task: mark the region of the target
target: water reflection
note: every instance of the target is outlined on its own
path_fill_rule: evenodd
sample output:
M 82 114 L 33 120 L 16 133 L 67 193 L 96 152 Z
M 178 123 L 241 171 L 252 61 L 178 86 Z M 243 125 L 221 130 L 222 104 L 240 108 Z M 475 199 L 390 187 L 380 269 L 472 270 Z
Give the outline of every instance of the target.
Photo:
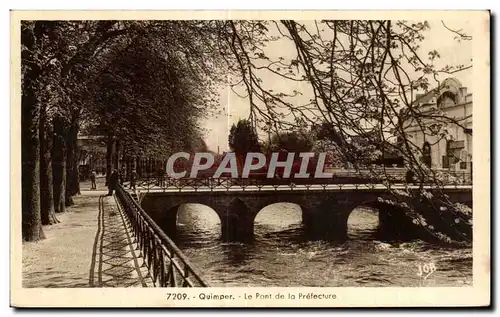
M 193 247 L 199 247 L 213 245 L 213 240 L 217 240 L 220 238 L 221 230 L 221 222 L 219 216 L 214 210 L 207 206 L 199 204 L 184 204 L 179 207 L 177 214 L 177 229 L 175 241 L 179 247 L 183 246 L 188 248 Z
M 174 240 L 212 286 L 423 286 L 459 286 L 472 284 L 472 250 L 468 248 L 444 248 L 418 241 L 400 243 L 389 243 L 376 240 L 374 235 L 378 224 L 378 214 L 375 210 L 359 209 L 354 210 L 348 219 L 348 230 L 349 240 L 344 243 L 320 241 L 309 241 L 303 229 L 301 211 L 299 206 L 292 204 L 276 204 L 266 207 L 256 216 L 254 225 L 255 239 L 252 243 L 222 243 L 221 238 L 221 225 L 219 217 L 214 210 L 202 205 L 190 204 L 179 207 L 177 233 Z M 422 281 L 417 275 L 419 263 L 431 262 L 435 262 L 438 269 L 427 281 Z
M 299 205 L 291 203 L 275 203 L 267 206 L 258 212 L 255 218 L 255 235 L 262 235 L 269 232 L 279 232 L 291 228 L 296 227 L 302 223 L 302 211 Z
M 348 224 L 348 235 L 350 239 L 374 239 L 375 237 L 374 233 L 375 233 L 378 227 L 379 221 L 378 212 L 376 209 L 361 207 L 360 208 L 354 209 L 349 216 L 347 226 Z

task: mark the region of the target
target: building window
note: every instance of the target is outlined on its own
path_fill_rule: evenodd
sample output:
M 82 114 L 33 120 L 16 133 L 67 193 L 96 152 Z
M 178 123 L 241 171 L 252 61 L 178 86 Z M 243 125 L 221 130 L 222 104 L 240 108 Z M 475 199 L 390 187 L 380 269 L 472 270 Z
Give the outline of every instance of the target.
M 449 168 L 449 159 L 447 155 L 443 155 L 442 158 L 442 167 L 445 168 Z
M 460 153 L 460 161 L 465 162 L 469 161 L 468 160 L 468 154 L 466 150 L 462 150 Z
M 468 164 L 469 160 L 469 156 L 466 150 L 462 150 L 460 153 L 460 169 L 464 169 L 463 170 L 467 169 Z
M 454 167 L 454 164 L 458 163 L 460 160 L 459 153 L 455 153 L 455 150 L 453 145 L 456 144 L 451 140 L 447 140 L 446 143 L 446 153 L 443 157 L 443 165 L 442 163 L 443 168 L 447 168 Z
M 457 141 L 447 140 L 446 145 L 446 154 L 448 158 L 448 165 L 450 165 L 458 163 L 460 158 L 459 157 L 459 153 L 455 153 Z
M 431 167 L 432 162 L 431 155 L 431 147 L 429 143 L 428 142 L 424 142 L 422 149 L 422 162 L 425 164 L 429 167 Z

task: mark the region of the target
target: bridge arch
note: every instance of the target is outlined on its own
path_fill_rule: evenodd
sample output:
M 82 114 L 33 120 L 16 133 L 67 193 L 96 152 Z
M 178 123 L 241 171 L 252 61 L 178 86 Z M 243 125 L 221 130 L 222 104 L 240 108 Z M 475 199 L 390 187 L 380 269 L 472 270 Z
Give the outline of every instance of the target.
M 263 231 L 267 233 L 273 231 L 272 229 L 284 230 L 295 224 L 303 224 L 304 220 L 304 213 L 307 212 L 306 207 L 295 202 L 285 201 L 280 202 L 273 202 L 256 211 L 253 218 L 254 230 L 256 225 Z
M 188 224 L 191 225 L 192 229 L 203 229 L 202 227 L 198 228 L 193 228 L 200 223 L 204 226 L 210 227 L 215 225 L 217 221 L 219 228 L 222 222 L 220 214 L 210 205 L 197 203 L 185 202 L 187 203 L 181 203 L 174 206 L 170 206 L 166 208 L 160 213 L 156 215 L 155 220 L 157 223 L 168 236 L 172 237 L 176 237 L 180 226 L 186 225 L 185 221 L 187 220 Z M 197 213 L 203 213 L 206 215 L 200 217 Z M 207 217 L 207 213 L 212 215 Z M 209 228 L 204 228 L 208 230 Z
M 365 207 L 371 211 L 368 212 L 376 212 L 378 215 L 378 222 L 374 236 L 376 239 L 383 240 L 396 240 L 400 241 L 409 240 L 417 237 L 418 233 L 415 232 L 415 228 L 410 217 L 406 215 L 405 211 L 400 207 L 376 200 L 370 200 L 358 204 L 351 209 L 347 216 L 348 221 L 354 210 Z M 347 228 L 349 228 L 349 223 L 347 223 Z
M 374 200 L 370 200 L 354 205 L 348 213 L 347 215 L 346 224 L 347 238 L 352 239 L 356 239 L 360 238 L 365 239 L 370 237 L 377 238 L 377 232 L 380 227 L 381 219 L 381 213 L 383 212 L 381 204 Z

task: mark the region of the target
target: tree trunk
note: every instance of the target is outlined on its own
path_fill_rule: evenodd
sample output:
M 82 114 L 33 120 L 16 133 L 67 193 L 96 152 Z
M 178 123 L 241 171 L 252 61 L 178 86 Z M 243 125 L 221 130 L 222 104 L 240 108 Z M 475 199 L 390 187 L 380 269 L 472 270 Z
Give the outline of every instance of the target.
M 89 164 L 90 170 L 95 170 L 95 162 L 94 155 L 95 154 L 91 153 L 89 155 Z
M 139 177 L 141 176 L 143 172 L 142 167 L 142 159 L 137 156 L 135 160 L 134 166 L 136 170 L 137 174 Z
M 22 184 L 22 232 L 24 240 L 29 241 L 36 241 L 44 238 L 41 221 L 40 198 L 40 165 L 39 142 L 39 110 L 34 96 L 29 92 L 25 92 L 22 102 Z
M 78 156 L 77 153 L 77 140 L 78 126 L 75 120 L 70 124 L 66 139 L 67 145 L 66 168 L 66 188 L 65 203 L 66 207 L 74 205 L 73 199 L 72 197 L 80 193 L 79 186 Z
M 113 164 L 115 153 L 115 141 L 113 137 L 113 135 L 109 135 L 108 138 L 107 144 L 106 161 L 106 187 L 108 184 L 108 180 L 113 170 Z
M 40 196 L 41 220 L 43 225 L 51 225 L 59 222 L 56 217 L 54 209 L 53 184 L 52 172 L 51 151 L 52 142 L 51 141 L 51 129 L 49 124 L 47 124 L 46 106 L 41 106 L 39 130 L 40 144 Z
M 114 167 L 119 171 L 121 171 L 121 158 L 120 160 L 121 152 L 121 144 L 120 140 L 116 140 L 115 145 L 114 157 L 113 162 Z
M 126 168 L 126 179 L 129 180 L 130 180 L 130 176 L 132 171 L 132 160 L 130 156 L 126 156 L 124 159 L 125 164 Z
M 54 204 L 55 213 L 65 212 L 66 170 L 66 152 L 65 129 L 64 121 L 58 114 L 53 120 L 54 137 L 53 141 L 52 158 L 53 180 Z
M 32 29 L 23 25 L 21 36 L 21 43 L 27 47 L 26 51 L 23 50 L 23 63 L 29 63 L 23 78 L 22 91 L 21 120 L 21 154 L 22 168 L 21 172 L 22 202 L 22 235 L 24 240 L 29 241 L 36 241 L 45 238 L 42 228 L 40 206 L 40 164 L 39 131 L 39 104 L 35 93 L 38 79 L 41 71 L 36 62 L 35 53 L 36 47 L 35 43 L 36 39 L 35 35 L 41 30 L 38 28 Z

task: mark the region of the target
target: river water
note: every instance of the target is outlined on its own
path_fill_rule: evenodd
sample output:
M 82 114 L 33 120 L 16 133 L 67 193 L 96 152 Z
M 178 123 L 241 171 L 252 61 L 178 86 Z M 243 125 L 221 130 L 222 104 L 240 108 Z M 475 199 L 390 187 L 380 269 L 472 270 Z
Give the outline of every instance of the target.
M 182 206 L 178 213 L 176 243 L 187 256 L 204 279 L 212 286 L 282 286 L 329 286 L 333 287 L 354 286 L 463 286 L 472 284 L 472 248 L 452 248 L 433 245 L 419 241 L 392 243 L 378 241 L 373 238 L 378 222 L 378 216 L 376 210 L 356 209 L 351 213 L 348 223 L 349 241 L 342 243 L 309 240 L 302 229 L 300 207 L 292 204 L 281 203 L 268 206 L 259 213 L 255 220 L 255 241 L 251 243 L 223 243 L 220 239 L 220 220 L 214 210 L 202 205 L 190 204 Z M 418 274 L 422 269 L 430 273 Z

